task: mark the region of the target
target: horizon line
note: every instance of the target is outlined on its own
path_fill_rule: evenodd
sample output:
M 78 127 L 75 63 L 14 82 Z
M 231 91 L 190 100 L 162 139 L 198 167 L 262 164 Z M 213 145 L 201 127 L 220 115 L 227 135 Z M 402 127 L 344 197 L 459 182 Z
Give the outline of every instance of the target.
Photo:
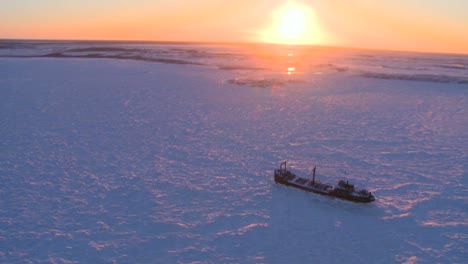
M 209 44 L 214 45 L 270 45 L 285 46 L 308 47 L 339 49 L 360 50 L 390 52 L 412 53 L 431 54 L 444 54 L 468 56 L 468 53 L 454 52 L 444 51 L 446 52 L 438 51 L 424 51 L 396 49 L 392 50 L 393 49 L 376 48 L 349 46 L 343 46 L 319 44 L 290 44 L 282 43 L 239 41 L 210 41 L 188 40 L 147 40 L 103 39 L 58 39 L 36 38 L 0 38 L 0 42 L 8 41 L 31 42 L 36 41 L 41 42 L 97 42 L 108 43 L 112 42 L 119 43 L 156 43 L 172 45 L 184 45 L 188 44 L 195 45 L 205 45 Z

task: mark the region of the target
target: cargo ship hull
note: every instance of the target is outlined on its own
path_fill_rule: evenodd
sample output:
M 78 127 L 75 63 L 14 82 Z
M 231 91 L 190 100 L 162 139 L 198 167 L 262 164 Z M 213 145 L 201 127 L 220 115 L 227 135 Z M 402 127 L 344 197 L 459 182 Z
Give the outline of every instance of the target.
M 354 185 L 347 183 L 349 182 L 339 181 L 338 185 L 334 187 L 331 185 L 315 181 L 315 167 L 314 170 L 313 178 L 311 179 L 302 178 L 297 176 L 286 169 L 286 162 L 283 162 L 280 167 L 280 169 L 274 171 L 274 177 L 275 183 L 282 184 L 288 186 L 300 189 L 305 191 L 346 200 L 363 203 L 367 203 L 375 201 L 374 197 L 371 193 L 366 190 L 360 190 L 354 189 Z

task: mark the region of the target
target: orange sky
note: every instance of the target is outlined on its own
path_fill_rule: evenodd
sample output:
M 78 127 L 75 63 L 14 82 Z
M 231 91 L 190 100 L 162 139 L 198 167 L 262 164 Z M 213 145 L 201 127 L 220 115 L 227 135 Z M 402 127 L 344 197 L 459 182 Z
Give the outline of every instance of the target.
M 3 3 L 0 12 L 0 38 L 55 39 L 165 40 L 190 41 L 245 42 L 288 42 L 280 40 L 285 36 L 278 35 L 279 19 L 287 4 L 293 1 L 267 0 L 248 1 L 244 0 L 231 1 L 213 0 L 143 0 L 125 1 L 121 0 L 79 1 L 45 0 L 40 1 L 28 0 L 16 0 Z M 314 1 L 294 1 L 301 10 L 310 10 L 305 21 L 298 44 L 311 44 L 431 52 L 468 53 L 468 1 L 460 0 L 430 1 L 414 0 L 410 1 L 396 0 L 389 1 L 355 0 L 316 0 Z

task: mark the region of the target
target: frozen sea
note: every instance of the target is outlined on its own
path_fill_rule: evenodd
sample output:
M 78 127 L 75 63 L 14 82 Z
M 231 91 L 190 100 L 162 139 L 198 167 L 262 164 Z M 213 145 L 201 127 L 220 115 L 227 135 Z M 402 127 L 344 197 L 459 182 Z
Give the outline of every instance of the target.
M 49 41 L 1 41 L 0 46 L 0 263 L 468 263 L 468 55 L 430 54 L 298 46 L 191 43 L 156 43 Z M 373 204 L 361 204 L 315 195 L 273 183 L 273 170 L 287 159 L 294 173 L 307 178 L 314 165 L 322 182 L 333 183 L 345 178 L 361 187 L 367 187 L 377 198 Z

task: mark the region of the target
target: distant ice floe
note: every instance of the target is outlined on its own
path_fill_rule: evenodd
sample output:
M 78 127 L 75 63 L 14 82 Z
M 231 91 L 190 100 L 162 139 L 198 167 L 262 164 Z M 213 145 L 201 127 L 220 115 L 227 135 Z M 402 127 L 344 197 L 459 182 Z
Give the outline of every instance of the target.
M 130 54 L 125 53 L 121 54 L 75 54 L 67 52 L 66 53 L 62 52 L 58 52 L 54 53 L 50 53 L 39 57 L 45 57 L 68 58 L 104 58 L 113 59 L 136 60 L 152 62 L 155 62 L 171 64 L 185 64 L 198 65 L 202 65 L 201 63 L 185 60 L 180 59 L 158 58 L 145 57 L 145 56 Z
M 88 42 L 19 42 L 0 42 L 0 57 L 32 58 L 36 57 L 69 58 L 98 58 L 113 59 L 136 60 L 172 64 L 211 65 L 223 60 L 242 60 L 244 55 L 224 50 L 218 50 L 214 48 L 209 48 L 200 44 L 196 45 L 176 43 L 169 44 L 155 43 L 130 43 L 108 42 L 93 42 Z

